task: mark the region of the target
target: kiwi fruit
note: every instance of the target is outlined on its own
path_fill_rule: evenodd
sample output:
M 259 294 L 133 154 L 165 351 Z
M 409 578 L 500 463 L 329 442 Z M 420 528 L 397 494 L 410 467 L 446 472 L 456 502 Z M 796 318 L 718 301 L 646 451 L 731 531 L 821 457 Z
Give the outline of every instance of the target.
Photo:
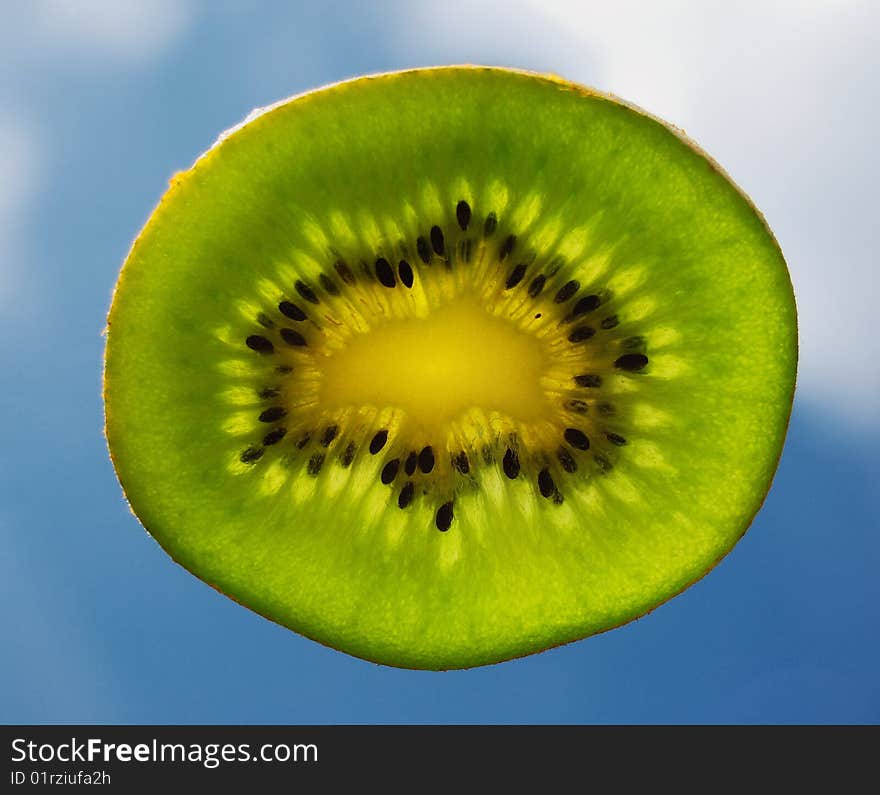
M 790 279 L 781 251 L 759 212 L 714 162 L 679 131 L 617 99 L 557 78 L 497 68 L 442 67 L 359 78 L 301 95 L 262 111 L 225 135 L 172 183 L 131 249 L 120 274 L 109 313 L 104 378 L 106 432 L 113 464 L 135 515 L 175 561 L 239 603 L 316 641 L 369 660 L 401 667 L 450 669 L 498 662 L 592 635 L 640 617 L 699 579 L 731 549 L 758 512 L 778 463 L 792 403 L 797 359 L 796 311 Z

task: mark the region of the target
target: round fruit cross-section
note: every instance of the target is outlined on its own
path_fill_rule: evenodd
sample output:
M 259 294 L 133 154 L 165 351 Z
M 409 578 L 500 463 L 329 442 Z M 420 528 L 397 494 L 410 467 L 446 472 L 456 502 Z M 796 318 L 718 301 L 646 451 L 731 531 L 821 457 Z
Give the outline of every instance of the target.
M 463 668 L 527 654 L 624 624 L 671 597 L 706 573 L 740 538 L 764 499 L 781 451 L 793 395 L 797 354 L 794 298 L 782 254 L 759 213 L 712 161 L 674 129 L 617 100 L 557 79 L 498 69 L 455 67 L 390 74 L 343 83 L 277 104 L 226 135 L 173 183 L 137 239 L 123 267 L 110 311 L 105 370 L 106 427 L 112 459 L 131 507 L 151 534 L 175 560 L 240 603 L 319 642 L 377 662 L 416 668 Z

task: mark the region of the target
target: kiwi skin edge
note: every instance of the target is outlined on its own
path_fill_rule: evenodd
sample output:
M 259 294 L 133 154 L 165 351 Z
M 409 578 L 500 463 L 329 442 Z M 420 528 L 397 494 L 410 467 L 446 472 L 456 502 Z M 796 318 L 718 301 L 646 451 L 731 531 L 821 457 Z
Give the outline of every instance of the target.
M 760 221 L 778 251 L 780 247 L 763 216 L 750 199 L 730 178 L 718 164 L 679 129 L 612 95 L 579 86 L 552 75 L 543 75 L 527 71 L 465 65 L 452 67 L 435 67 L 386 73 L 355 79 L 380 81 L 412 73 L 458 70 L 467 71 L 511 72 L 551 83 L 583 96 L 604 99 L 626 108 L 633 113 L 653 120 L 675 135 L 679 140 L 709 164 L 711 168 L 736 190 Z M 181 187 L 209 162 L 218 145 L 234 136 L 249 123 L 275 109 L 286 105 L 294 100 L 326 92 L 355 81 L 343 81 L 336 84 L 300 94 L 254 112 L 242 123 L 223 133 L 215 144 L 197 159 L 191 168 L 172 177 L 170 187 L 147 224 L 135 240 L 126 259 L 127 264 L 141 242 L 145 233 L 169 207 Z M 153 536 L 171 558 L 183 567 L 223 594 L 274 622 L 286 626 L 283 622 L 227 592 L 210 577 L 187 566 L 179 560 L 176 552 L 158 537 Z M 735 541 L 710 564 L 702 573 L 639 614 L 588 634 L 598 634 L 642 617 L 684 590 L 712 570 L 735 545 Z M 105 354 L 102 388 L 105 408 L 104 430 L 110 456 L 125 497 L 129 500 L 129 491 L 122 475 L 116 453 L 110 443 L 108 398 L 107 359 Z M 789 423 L 794 392 L 797 358 L 797 322 L 791 328 L 792 338 L 789 342 L 793 352 L 791 388 L 785 398 L 787 410 L 780 437 L 784 439 Z M 764 491 L 736 540 L 742 537 L 765 501 L 772 481 L 772 474 Z M 405 661 L 390 663 L 380 655 L 374 659 L 360 649 L 357 656 L 378 664 L 392 664 L 396 667 L 420 669 L 420 665 L 408 665 Z M 110 330 L 113 319 L 113 303 L 119 290 L 124 287 L 127 273 L 124 265 L 114 291 L 105 333 Z M 472 667 L 528 655 L 536 651 L 525 652 L 492 660 L 480 659 L 472 665 L 453 665 L 448 668 Z M 297 632 L 331 648 L 337 648 L 320 637 L 310 633 L 308 629 L 298 628 Z M 552 643 L 539 650 L 568 644 L 582 638 L 572 637 L 556 643 Z M 776 472 L 783 448 L 779 444 L 771 472 Z M 789 274 L 788 288 L 793 305 L 794 297 Z M 140 519 L 129 502 L 129 506 L 136 518 Z

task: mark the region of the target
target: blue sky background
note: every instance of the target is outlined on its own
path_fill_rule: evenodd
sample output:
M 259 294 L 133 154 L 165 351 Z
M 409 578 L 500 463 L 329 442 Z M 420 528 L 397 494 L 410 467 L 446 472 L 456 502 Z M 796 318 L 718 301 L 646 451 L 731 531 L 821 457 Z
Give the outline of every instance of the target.
M 870 2 L 715 4 L 500 2 L 274 4 L 161 0 L 35 0 L 29 3 L 0 2 L 0 499 L 0 722 L 250 722 L 271 723 L 487 722 L 877 722 L 880 717 L 880 455 L 880 346 L 876 323 L 880 278 L 876 250 L 879 105 L 873 101 L 880 64 L 878 10 Z M 112 287 L 127 249 L 171 177 L 256 106 L 360 73 L 453 62 L 489 63 L 549 71 L 617 94 L 682 127 L 719 160 L 762 209 L 788 257 L 799 303 L 802 347 L 799 390 L 785 453 L 767 503 L 743 541 L 708 577 L 651 615 L 613 632 L 522 660 L 466 672 L 410 672 L 375 666 L 303 639 L 232 603 L 170 561 L 130 515 L 116 482 L 102 436 L 101 333 Z

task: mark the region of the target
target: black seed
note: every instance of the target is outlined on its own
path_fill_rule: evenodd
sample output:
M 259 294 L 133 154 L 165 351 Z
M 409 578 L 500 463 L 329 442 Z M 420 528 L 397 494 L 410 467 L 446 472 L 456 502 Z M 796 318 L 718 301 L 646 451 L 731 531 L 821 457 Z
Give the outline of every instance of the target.
M 576 318 L 593 311 L 600 305 L 600 300 L 598 295 L 593 294 L 583 297 L 576 302 L 572 310 L 569 320 L 573 320 Z
M 372 439 L 369 446 L 369 450 L 372 455 L 376 455 L 386 444 L 388 435 L 388 431 L 383 429 L 376 433 Z
M 467 230 L 471 217 L 471 209 L 469 205 L 466 201 L 462 200 L 458 202 L 456 209 L 456 215 L 459 226 L 463 230 Z
M 506 257 L 512 253 L 516 242 L 516 235 L 509 235 L 502 244 L 499 251 L 499 258 L 502 262 Z
M 586 434 L 579 429 L 571 428 L 567 428 L 564 432 L 564 439 L 573 447 L 580 450 L 588 450 L 590 446 L 590 441 Z
M 595 454 L 594 458 L 599 469 L 604 474 L 610 471 L 613 467 L 612 463 L 604 456 L 600 454 Z
M 575 413 L 584 414 L 588 412 L 588 404 L 582 400 L 576 399 L 572 399 L 566 403 L 566 407 L 570 410 Z
M 433 450 L 431 446 L 425 446 L 420 452 L 418 458 L 419 469 L 426 474 L 430 473 L 434 469 L 435 460 Z
M 617 446 L 622 446 L 626 444 L 626 439 L 618 434 L 611 432 L 606 432 L 606 437 L 608 441 Z
M 490 212 L 484 222 L 483 233 L 485 237 L 491 236 L 494 232 L 497 226 L 497 217 L 494 212 Z
M 381 472 L 381 482 L 386 485 L 392 483 L 395 479 L 399 470 L 400 464 L 399 459 L 393 459 L 385 464 Z
M 320 441 L 322 446 L 327 447 L 331 444 L 338 434 L 338 426 L 334 424 L 325 428 Z
M 259 392 L 258 395 L 261 399 L 270 399 L 278 396 L 279 392 L 279 389 L 274 387 L 266 387 Z
M 296 347 L 301 347 L 307 345 L 306 341 L 303 335 L 293 329 L 287 328 L 281 328 L 280 333 L 281 337 L 288 345 Z
M 420 236 L 417 240 L 417 252 L 422 261 L 426 264 L 430 264 L 432 255 L 430 246 L 425 238 Z
M 615 361 L 615 367 L 626 371 L 635 372 L 641 371 L 648 363 L 648 357 L 641 353 L 629 353 L 618 357 Z
M 264 446 L 270 446 L 280 441 L 286 435 L 287 431 L 284 427 L 276 428 L 265 435 L 262 442 Z
M 259 421 L 266 423 L 275 422 L 286 416 L 287 412 L 285 408 L 276 406 L 265 410 L 259 415 Z
M 320 283 L 323 289 L 329 294 L 335 296 L 339 294 L 339 288 L 333 280 L 325 274 L 322 273 L 319 278 Z
M 538 480 L 539 489 L 542 496 L 549 499 L 555 492 L 555 484 L 549 471 L 547 468 L 543 468 L 539 473 Z
M 605 416 L 613 416 L 615 413 L 615 408 L 611 403 L 602 403 L 597 404 L 596 408 L 600 415 Z
M 401 490 L 398 499 L 398 504 L 399 508 L 404 509 L 412 502 L 414 495 L 414 484 L 411 482 L 407 482 Z
M 502 464 L 503 470 L 506 476 L 511 479 L 516 479 L 520 471 L 520 463 L 516 452 L 510 448 L 508 448 L 505 453 Z
M 280 312 L 290 319 L 297 321 L 304 321 L 307 317 L 304 311 L 296 305 L 286 300 L 279 303 L 278 308 Z
M 646 345 L 646 339 L 642 336 L 633 336 L 623 340 L 621 344 L 625 350 L 635 350 L 644 349 Z
M 578 290 L 580 286 L 579 282 L 575 280 L 571 280 L 561 287 L 554 297 L 554 301 L 557 303 L 564 303 L 574 296 L 574 295 Z
M 274 323 L 266 314 L 261 312 L 257 317 L 258 323 L 266 328 L 270 329 L 274 327 Z
M 407 475 L 411 476 L 415 473 L 418 463 L 418 454 L 414 451 L 408 455 L 404 465 L 404 469 Z
M 574 459 L 565 447 L 560 447 L 557 452 L 557 458 L 564 471 L 571 474 L 577 470 L 577 465 Z
M 346 447 L 340 460 L 342 466 L 346 468 L 351 465 L 356 452 L 356 446 L 354 442 L 350 442 Z
M 495 230 L 498 225 L 498 216 L 493 213 L 489 213 L 486 218 L 485 222 L 483 224 L 483 237 L 490 237 L 495 234 Z
M 259 335 L 251 335 L 246 338 L 246 345 L 253 350 L 263 354 L 269 354 L 274 352 L 274 347 L 271 341 L 264 337 Z
M 526 272 L 526 264 L 517 264 L 506 280 L 505 289 L 511 289 L 521 282 Z
M 589 326 L 581 326 L 572 331 L 568 338 L 569 341 L 575 344 L 588 340 L 595 334 L 595 330 Z
M 617 315 L 612 315 L 605 318 L 601 321 L 601 328 L 607 330 L 611 329 L 617 326 L 619 322 Z
M 437 511 L 435 520 L 437 529 L 443 532 L 447 531 L 451 525 L 454 517 L 452 500 L 442 504 Z
M 582 374 L 574 377 L 575 382 L 579 387 L 592 388 L 597 388 L 601 386 L 602 381 L 601 376 L 594 374 Z
M 240 457 L 240 461 L 247 464 L 256 462 L 258 460 L 263 456 L 264 452 L 263 448 L 257 447 L 250 447 L 241 453 Z
M 431 246 L 436 254 L 443 255 L 445 249 L 443 232 L 438 225 L 433 225 L 430 231 Z
M 314 304 L 318 304 L 319 300 L 311 287 L 302 281 L 297 281 L 295 284 L 295 289 L 304 300 Z
M 297 449 L 304 449 L 309 443 L 311 439 L 311 432 L 306 432 L 299 440 L 296 444 Z
M 547 275 L 549 279 L 556 275 L 561 268 L 565 263 L 565 259 L 557 254 L 550 262 L 547 268 Z
M 458 471 L 462 474 L 467 474 L 469 471 L 469 462 L 467 454 L 463 451 L 461 451 L 453 457 L 453 464 Z
M 537 275 L 532 281 L 529 286 L 528 291 L 529 295 L 533 298 L 536 298 L 542 291 L 546 282 L 546 277 L 543 275 Z
M 347 284 L 352 284 L 356 281 L 354 275 L 348 265 L 340 260 L 335 263 L 335 270 L 343 281 Z
M 376 275 L 381 284 L 386 287 L 391 288 L 395 287 L 396 281 L 394 272 L 388 260 L 380 257 L 376 260 L 375 267 Z
M 406 260 L 401 260 L 398 267 L 398 271 L 401 282 L 408 288 L 412 288 L 414 281 L 414 275 L 410 265 Z
M 325 455 L 322 451 L 317 453 L 313 454 L 308 463 L 307 470 L 309 475 L 316 476 L 320 471 L 323 465 L 325 459 Z
M 488 465 L 492 463 L 493 459 L 493 452 L 491 446 L 487 444 L 483 446 L 481 451 L 482 457 L 484 464 Z

